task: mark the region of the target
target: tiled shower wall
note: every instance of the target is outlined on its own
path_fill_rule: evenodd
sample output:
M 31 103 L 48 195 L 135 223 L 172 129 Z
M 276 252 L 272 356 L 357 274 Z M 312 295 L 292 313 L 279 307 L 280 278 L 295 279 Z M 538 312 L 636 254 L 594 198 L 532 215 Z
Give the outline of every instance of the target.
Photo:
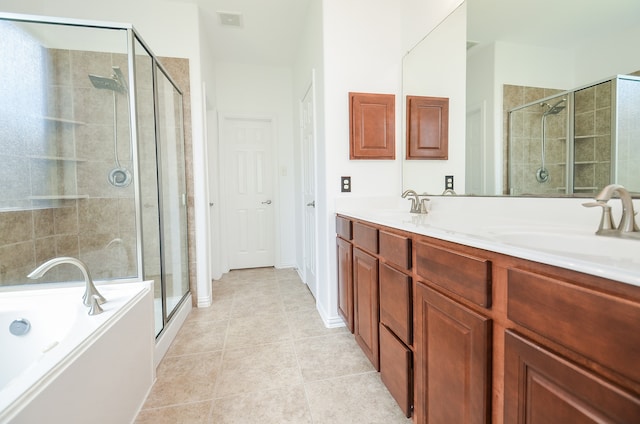
M 574 193 L 596 193 L 611 181 L 611 145 L 612 141 L 611 124 L 611 96 L 612 84 L 610 80 L 575 92 L 574 151 Z
M 13 183 L 25 194 L 32 205 L 25 207 L 24 199 L 12 199 L 17 209 L 9 212 L 6 203 L 0 218 L 0 285 L 28 284 L 27 274 L 40 263 L 53 257 L 72 256 L 85 261 L 96 279 L 125 277 L 136 275 L 135 232 L 133 186 L 118 189 L 107 182 L 108 172 L 114 167 L 113 96 L 111 90 L 100 90 L 92 86 L 88 73 L 110 76 L 114 65 L 126 70 L 126 55 L 52 49 L 41 49 L 42 86 L 45 94 L 42 104 L 23 111 L 31 117 L 36 116 L 44 129 L 41 133 L 36 131 L 20 138 L 2 137 L 2 144 L 19 143 L 14 161 L 26 161 L 29 176 Z M 118 145 L 121 164 L 131 170 L 131 160 L 127 96 L 118 94 Z M 71 266 L 62 265 L 45 274 L 46 281 L 78 280 L 82 277 L 78 270 Z
M 516 113 L 513 118 L 512 128 L 514 141 L 513 146 L 509 147 L 509 123 L 508 110 L 561 92 L 565 90 L 509 85 L 504 85 L 503 97 L 503 144 L 504 148 L 503 179 L 503 194 L 509 194 L 509 185 L 517 188 L 513 194 L 546 194 L 550 195 L 564 193 L 566 169 L 566 109 L 557 115 L 551 115 L 546 118 L 546 143 L 545 166 L 549 171 L 549 180 L 543 184 L 536 181 L 536 172 L 541 165 L 541 153 L 542 145 L 541 126 L 542 114 L 546 109 L 538 105 L 531 106 Z M 507 173 L 511 166 L 512 171 Z
M 3 201 L 14 193 L 12 203 L 17 206 L 10 210 L 10 204 L 4 203 L 0 216 L 0 286 L 30 283 L 26 275 L 39 264 L 52 257 L 75 256 L 86 262 L 95 280 L 136 276 L 136 236 L 133 185 L 123 188 L 112 187 L 107 180 L 108 172 L 114 167 L 113 96 L 112 91 L 94 88 L 88 77 L 89 73 L 110 77 L 113 66 L 120 66 L 126 76 L 126 55 L 79 51 L 43 49 L 41 55 L 46 77 L 44 87 L 47 94 L 44 103 L 38 117 L 39 129 L 21 137 L 0 136 L 1 152 L 12 152 L 2 160 L 13 165 L 16 171 L 29 170 L 26 175 L 10 180 L 12 191 L 2 191 Z M 193 190 L 191 166 L 191 131 L 188 59 L 162 58 L 162 62 L 184 93 L 185 146 L 189 208 L 189 245 L 193 247 Z M 126 95 L 116 93 L 118 106 L 118 155 L 122 166 L 132 170 L 128 112 L 128 99 Z M 77 268 L 62 265 L 46 273 L 46 281 L 65 281 L 82 279 Z M 190 248 L 191 281 L 195 281 L 194 252 Z M 27 119 L 33 119 L 33 109 Z

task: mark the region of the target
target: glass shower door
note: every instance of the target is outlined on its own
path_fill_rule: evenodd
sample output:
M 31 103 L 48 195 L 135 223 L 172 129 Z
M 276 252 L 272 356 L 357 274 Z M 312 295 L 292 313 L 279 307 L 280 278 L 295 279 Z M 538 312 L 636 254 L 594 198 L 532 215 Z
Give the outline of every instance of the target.
M 161 67 L 157 67 L 157 98 L 158 144 L 157 149 L 161 171 L 159 175 L 160 185 L 160 193 L 162 252 L 162 274 L 166 311 L 166 317 L 170 318 L 176 308 L 189 290 L 188 256 L 187 247 L 187 199 L 184 148 L 184 137 L 182 107 L 182 95 L 167 76 Z

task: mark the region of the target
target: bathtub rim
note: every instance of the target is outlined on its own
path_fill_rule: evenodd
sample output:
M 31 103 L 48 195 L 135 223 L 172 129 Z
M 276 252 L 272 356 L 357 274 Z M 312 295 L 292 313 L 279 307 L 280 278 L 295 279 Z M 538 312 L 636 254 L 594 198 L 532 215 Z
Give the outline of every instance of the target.
M 113 287 L 120 285 L 126 285 L 130 286 L 139 285 L 139 290 L 108 318 L 57 362 L 30 386 L 14 398 L 4 407 L 0 406 L 0 423 L 10 420 L 15 416 L 33 400 L 37 396 L 53 381 L 58 377 L 77 359 L 92 346 L 94 342 L 112 328 L 115 323 L 124 315 L 132 309 L 137 303 L 151 292 L 153 287 L 153 281 L 117 282 L 112 281 L 109 286 Z M 42 288 L 42 291 L 54 291 L 57 289 L 49 287 Z M 68 283 L 62 287 L 68 288 L 72 288 L 71 283 Z M 153 339 L 153 332 L 148 336 Z M 23 290 L 15 290 L 16 293 Z

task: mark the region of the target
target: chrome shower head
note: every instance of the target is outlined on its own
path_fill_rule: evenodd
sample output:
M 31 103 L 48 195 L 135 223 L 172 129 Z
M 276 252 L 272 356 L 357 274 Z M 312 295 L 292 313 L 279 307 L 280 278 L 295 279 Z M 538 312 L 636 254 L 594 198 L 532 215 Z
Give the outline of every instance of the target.
M 111 77 L 100 76 L 93 74 L 89 74 L 89 78 L 92 82 L 93 86 L 99 89 L 105 89 L 120 93 L 127 93 L 126 83 L 122 72 L 119 67 L 113 66 L 112 68 L 114 72 Z
M 563 98 L 557 102 L 553 105 L 551 105 L 548 103 L 544 102 L 540 104 L 542 107 L 546 107 L 549 109 L 542 115 L 546 116 L 549 115 L 553 115 L 557 114 L 563 110 L 564 110 L 566 106 L 561 104 L 565 102 L 566 102 L 566 98 Z

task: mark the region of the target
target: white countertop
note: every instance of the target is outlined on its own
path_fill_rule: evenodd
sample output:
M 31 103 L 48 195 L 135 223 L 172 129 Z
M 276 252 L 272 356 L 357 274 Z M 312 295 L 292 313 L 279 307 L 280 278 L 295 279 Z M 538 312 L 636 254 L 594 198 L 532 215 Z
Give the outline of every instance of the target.
M 623 239 L 594 235 L 600 220 L 600 208 L 585 208 L 580 205 L 590 199 L 570 199 L 439 196 L 431 197 L 429 214 L 409 214 L 410 201 L 398 198 L 336 198 L 335 212 L 366 221 L 410 232 L 573 270 L 630 284 L 640 286 L 640 239 Z M 619 201 L 615 199 L 610 202 L 616 222 L 620 212 Z M 636 210 L 640 209 L 636 200 Z

